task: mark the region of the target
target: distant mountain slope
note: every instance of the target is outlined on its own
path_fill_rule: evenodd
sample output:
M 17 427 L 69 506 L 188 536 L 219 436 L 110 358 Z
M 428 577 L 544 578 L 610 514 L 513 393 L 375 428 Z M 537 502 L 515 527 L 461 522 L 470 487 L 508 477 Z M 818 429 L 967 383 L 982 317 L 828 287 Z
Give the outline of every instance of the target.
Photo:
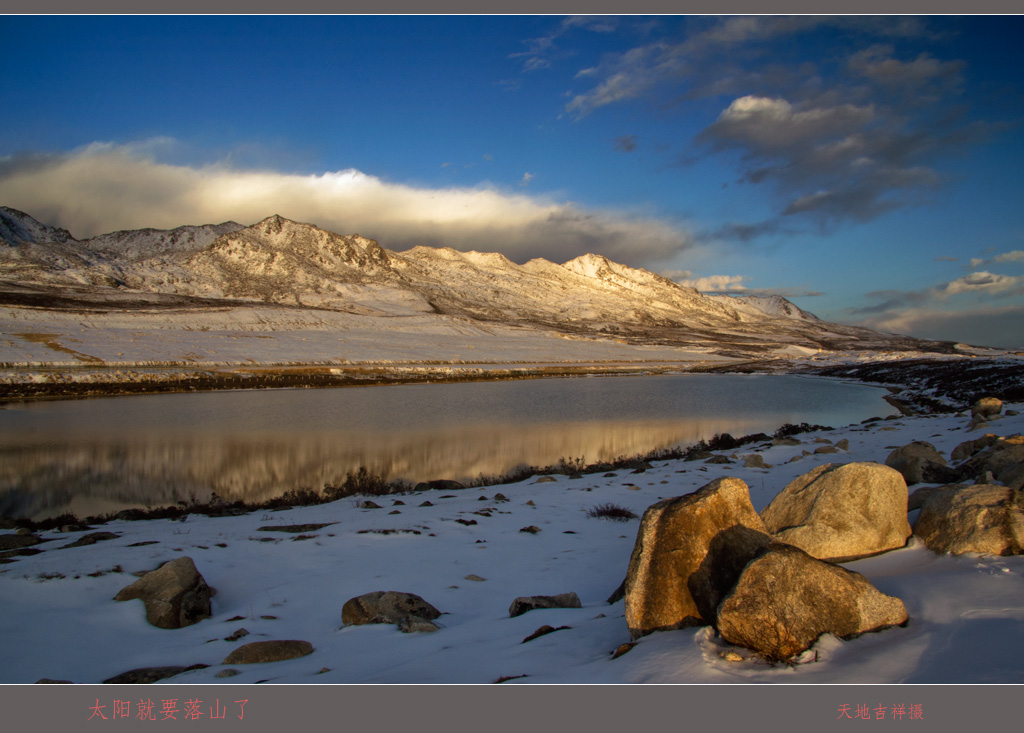
M 710 295 L 709 298 L 735 310 L 744 316 L 762 318 L 766 316 L 808 321 L 821 321 L 817 316 L 801 309 L 784 297 L 776 295 L 765 296 L 741 295 Z
M 45 226 L 22 212 L 0 207 L 0 278 L 49 286 L 92 286 L 90 308 L 105 287 L 112 302 L 131 293 L 171 298 L 167 303 L 220 303 L 234 307 L 260 303 L 388 317 L 428 314 L 641 343 L 697 345 L 753 353 L 784 349 L 909 349 L 928 348 L 926 342 L 821 321 L 781 297 L 749 297 L 708 296 L 648 271 L 616 263 L 600 255 L 587 254 L 560 265 L 540 258 L 520 265 L 497 253 L 462 252 L 449 248 L 419 247 L 396 253 L 359 234 L 341 235 L 274 215 L 247 228 L 233 222 L 164 230 L 121 231 L 78 242 L 65 230 Z

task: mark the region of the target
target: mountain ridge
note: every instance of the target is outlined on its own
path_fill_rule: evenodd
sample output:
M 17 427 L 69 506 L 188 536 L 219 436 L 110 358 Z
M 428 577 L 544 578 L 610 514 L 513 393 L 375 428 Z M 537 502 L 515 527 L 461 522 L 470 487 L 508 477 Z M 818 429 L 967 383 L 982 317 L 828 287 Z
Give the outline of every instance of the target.
M 228 308 L 256 304 L 329 310 L 364 316 L 393 317 L 428 314 L 471 321 L 663 345 L 708 343 L 743 349 L 799 347 L 805 349 L 862 348 L 919 349 L 928 342 L 823 321 L 780 296 L 738 298 L 707 295 L 652 272 L 618 263 L 592 252 L 560 264 L 538 258 L 521 265 L 498 253 L 418 246 L 399 252 L 386 249 L 375 240 L 356 234 L 340 234 L 274 214 L 248 227 L 235 222 L 181 227 L 170 230 L 124 230 L 79 241 L 65 230 L 43 224 L 23 212 L 0 206 L 0 237 L 7 246 L 0 249 L 0 279 L 47 288 L 90 288 L 114 301 L 129 294 L 223 302 Z

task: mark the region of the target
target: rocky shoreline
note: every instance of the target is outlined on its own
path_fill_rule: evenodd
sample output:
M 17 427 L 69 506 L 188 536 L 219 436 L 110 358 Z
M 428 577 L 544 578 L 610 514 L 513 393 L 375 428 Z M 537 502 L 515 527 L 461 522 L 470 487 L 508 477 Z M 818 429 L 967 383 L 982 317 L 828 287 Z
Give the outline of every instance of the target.
M 740 439 L 723 436 L 675 458 L 635 465 L 622 488 L 642 492 L 639 482 L 672 471 L 695 478 L 715 470 L 697 489 L 647 504 L 635 533 L 625 581 L 596 617 L 594 596 L 560 588 L 558 593 L 516 597 L 508 615 L 550 620 L 518 643 L 525 644 L 557 632 L 568 639 L 585 618 L 577 614 L 555 627 L 557 615 L 587 612 L 594 621 L 610 617 L 623 640 L 607 650 L 609 660 L 619 660 L 666 632 L 708 629 L 700 642 L 709 672 L 719 663 L 743 668 L 813 666 L 837 646 L 874 632 L 897 642 L 909 622 L 928 623 L 919 602 L 847 565 L 920 547 L 937 556 L 997 559 L 1024 554 L 1024 445 L 1019 410 L 989 397 L 952 417 L 923 416 L 875 420 L 837 430 L 815 426 Z M 43 557 L 85 558 L 69 555 L 119 545 L 102 557 L 119 559 L 113 569 L 89 573 L 90 578 L 121 574 L 136 564 L 143 547 L 159 564 L 116 592 L 117 605 L 141 599 L 148 624 L 178 634 L 228 616 L 239 600 L 217 609 L 211 602 L 217 585 L 237 594 L 233 580 L 210 550 L 245 540 L 277 544 L 274 534 L 325 543 L 344 536 L 434 537 L 446 520 L 486 546 L 501 515 L 510 515 L 508 533 L 530 515 L 535 523 L 520 527 L 518 536 L 546 536 L 553 529 L 535 513 L 547 492 L 590 491 L 605 467 L 564 465 L 559 472 L 523 477 L 504 494 L 482 485 L 480 495 L 451 484 L 425 485 L 391 497 L 391 510 L 364 496 L 307 509 L 321 514 L 317 522 L 290 523 L 269 514 L 211 512 L 167 532 L 163 523 L 113 522 L 106 532 L 85 525 L 27 529 L 1 535 L 4 569 L 33 566 L 47 582 L 67 578 Z M 178 663 L 141 666 L 103 678 L 110 683 L 148 683 L 181 675 L 193 681 L 250 680 L 257 670 L 314 656 L 326 683 L 337 659 L 322 647 L 338 643 L 330 636 L 303 634 L 303 623 L 275 631 L 264 625 L 278 621 L 278 614 L 264 615 L 260 624 L 238 614 L 221 620 L 246 622 L 208 653 L 196 651 Z M 365 589 L 347 600 L 341 611 L 342 631 L 364 625 L 390 625 L 404 635 L 452 637 L 465 617 L 446 613 L 440 586 L 431 584 L 429 594 Z M 852 443 L 867 435 L 900 437 L 882 460 L 857 451 Z M 412 526 L 358 528 L 357 515 L 382 518 L 386 515 L 416 515 Z M 760 511 L 768 497 L 755 492 L 756 477 L 793 475 Z M 630 522 L 637 514 L 609 503 L 620 512 L 591 512 L 589 516 Z M 935 429 L 948 434 L 943 452 L 924 439 Z M 467 508 L 435 517 L 435 506 L 458 501 Z M 603 474 L 607 484 L 621 483 L 621 469 Z M 236 537 L 224 522 L 239 522 L 249 527 Z M 831 461 L 789 473 L 789 464 Z M 469 574 L 470 585 L 487 582 L 487 575 Z M 186 534 L 203 526 L 211 540 Z M 55 675 L 39 682 L 68 681 Z M 281 505 L 289 515 L 299 509 Z M 501 675 L 501 682 L 522 676 Z

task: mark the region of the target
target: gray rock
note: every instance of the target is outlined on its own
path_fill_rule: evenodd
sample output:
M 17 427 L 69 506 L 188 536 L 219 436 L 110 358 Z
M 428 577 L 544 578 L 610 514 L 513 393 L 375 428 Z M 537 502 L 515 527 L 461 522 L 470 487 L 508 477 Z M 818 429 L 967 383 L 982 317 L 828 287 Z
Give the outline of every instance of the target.
M 926 486 L 917 489 L 908 496 L 908 513 L 920 508 L 928 501 L 939 493 L 947 489 L 947 486 Z
M 557 482 L 557 479 L 555 477 L 548 475 L 542 476 L 537 479 L 535 483 L 542 483 Z
M 85 535 L 76 541 L 56 549 L 65 549 L 96 544 L 98 542 L 116 539 L 120 536 L 111 532 L 93 532 Z
M 509 611 L 510 617 L 515 617 L 536 609 L 565 608 L 582 608 L 579 597 L 574 591 L 550 596 L 542 595 L 516 598 L 511 605 Z
M 197 664 L 189 666 L 172 666 L 141 668 L 129 671 L 104 680 L 104 684 L 150 684 L 160 680 L 175 676 L 181 673 L 197 669 L 204 669 L 210 665 Z
M 945 459 L 935 448 L 932 444 L 924 441 L 916 441 L 895 449 L 886 458 L 885 465 L 899 471 L 908 485 L 916 483 L 943 483 L 957 480 L 958 472 L 949 467 Z
M 312 653 L 314 649 L 310 642 L 299 640 L 273 640 L 252 642 L 239 647 L 231 652 L 221 663 L 225 665 L 266 663 L 303 657 Z
M 723 600 L 718 610 L 716 625 L 721 636 L 730 643 L 751 649 L 771 661 L 789 660 L 811 647 L 822 634 L 830 633 L 845 639 L 907 622 L 907 612 L 901 600 L 881 593 L 862 575 L 834 564 L 815 559 L 800 549 L 774 542 L 746 566 L 733 589 Z
M 43 539 L 31 534 L 0 534 L 0 551 L 5 550 L 14 550 L 32 546 L 41 543 Z
M 914 525 L 914 535 L 920 538 L 928 548 L 937 553 L 963 554 L 969 552 L 996 555 L 1009 555 L 1024 554 L 1024 499 L 1021 492 L 1007 487 L 989 485 L 946 486 L 925 502 Z
M 438 618 L 442 613 L 416 594 L 393 591 L 376 591 L 349 599 L 342 607 L 342 621 L 343 625 L 388 624 L 398 624 L 404 619 L 415 617 L 428 620 Z
M 744 467 L 749 468 L 766 468 L 764 461 L 763 456 L 755 453 L 756 454 L 749 454 L 744 456 Z
M 47 678 L 42 678 L 38 680 L 33 684 L 73 684 L 73 682 L 69 680 L 58 680 Z
M 660 501 L 647 509 L 642 517 L 625 582 L 625 606 L 627 623 L 633 640 L 652 632 L 713 623 L 717 606 L 751 558 L 771 541 L 760 518 L 751 505 L 748 486 L 738 478 L 724 477 L 710 483 L 693 493 Z
M 169 629 L 179 628 L 196 623 L 200 620 L 211 616 L 211 598 L 215 592 L 207 584 L 190 557 L 184 556 L 166 563 L 156 570 L 148 573 L 134 583 L 124 588 L 115 596 L 114 600 L 121 601 L 141 599 L 145 605 L 147 621 L 157 627 Z
M 904 546 L 911 533 L 907 515 L 908 492 L 905 480 L 896 470 L 876 463 L 824 464 L 799 477 L 786 486 L 760 514 L 768 531 L 780 542 L 793 545 L 822 560 L 843 561 L 877 554 Z
M 398 628 L 401 632 L 406 633 L 432 632 L 439 631 L 441 627 L 434 622 L 420 617 L 413 616 L 404 618 L 398 623 Z

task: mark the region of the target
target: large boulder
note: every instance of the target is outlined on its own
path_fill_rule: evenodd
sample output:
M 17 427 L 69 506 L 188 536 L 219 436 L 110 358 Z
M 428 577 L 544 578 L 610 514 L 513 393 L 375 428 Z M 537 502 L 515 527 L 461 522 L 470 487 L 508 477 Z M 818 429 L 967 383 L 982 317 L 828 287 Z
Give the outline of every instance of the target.
M 909 444 L 894 449 L 886 458 L 885 465 L 895 469 L 901 474 L 908 485 L 918 483 L 944 483 L 957 480 L 957 471 L 949 467 L 946 460 L 931 443 L 923 441 L 915 441 Z
M 733 589 L 723 600 L 718 610 L 716 625 L 721 636 L 728 642 L 751 649 L 771 661 L 785 661 L 809 649 L 822 634 L 829 633 L 843 639 L 907 622 L 907 612 L 901 600 L 881 593 L 862 575 L 834 564 L 816 559 L 797 548 L 774 542 L 746 566 Z
M 211 599 L 215 591 L 209 587 L 190 557 L 184 556 L 164 564 L 156 570 L 147 573 L 134 583 L 124 588 L 113 599 L 119 601 L 141 599 L 145 605 L 147 621 L 158 628 L 175 629 L 191 625 L 211 616 Z
M 509 613 L 510 617 L 515 617 L 536 609 L 565 608 L 582 608 L 581 602 L 576 592 L 568 592 L 555 595 L 542 595 L 516 598 L 510 606 Z
M 631 637 L 635 639 L 655 631 L 713 623 L 718 604 L 731 587 L 748 561 L 772 540 L 751 504 L 747 485 L 740 479 L 724 476 L 693 493 L 661 501 L 648 508 L 642 517 L 625 582 L 625 611 Z
M 235 649 L 223 660 L 222 664 L 229 665 L 254 664 L 288 660 L 305 656 L 311 654 L 315 648 L 308 642 L 301 640 L 268 640 L 248 643 Z
M 440 616 L 441 612 L 416 594 L 392 591 L 376 591 L 349 599 L 342 607 L 342 624 L 347 625 L 384 624 L 400 624 L 404 619 L 415 618 L 432 620 Z
M 796 546 L 818 559 L 838 562 L 874 555 L 904 546 L 911 533 L 907 515 L 908 489 L 902 475 L 894 469 L 875 463 L 824 464 L 797 478 L 785 487 L 760 514 L 768 531 L 780 542 Z
M 949 486 L 934 494 L 925 501 L 914 525 L 914 535 L 918 537 L 934 552 L 956 554 L 971 552 L 996 555 L 1024 554 L 1024 498 L 1020 491 L 1002 486 L 980 484 L 971 486 Z

